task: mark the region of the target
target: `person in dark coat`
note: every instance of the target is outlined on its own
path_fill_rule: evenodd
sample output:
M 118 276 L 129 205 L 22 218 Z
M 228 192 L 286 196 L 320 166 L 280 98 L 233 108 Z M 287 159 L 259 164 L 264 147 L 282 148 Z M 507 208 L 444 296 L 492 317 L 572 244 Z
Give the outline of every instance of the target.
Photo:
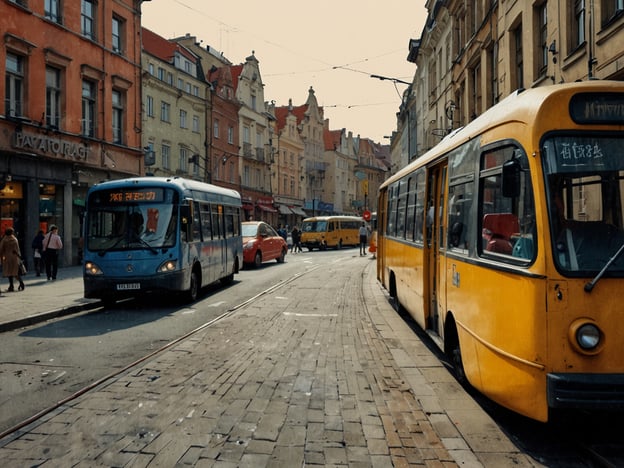
M 45 265 L 43 259 L 43 244 L 44 234 L 43 230 L 39 230 L 37 234 L 33 239 L 31 246 L 33 250 L 33 261 L 37 277 L 39 277 L 44 269 Z

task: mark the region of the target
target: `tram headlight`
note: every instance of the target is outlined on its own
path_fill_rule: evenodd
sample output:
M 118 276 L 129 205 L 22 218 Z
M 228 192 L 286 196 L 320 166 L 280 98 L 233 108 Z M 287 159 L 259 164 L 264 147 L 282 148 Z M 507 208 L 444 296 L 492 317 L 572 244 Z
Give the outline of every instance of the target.
M 177 263 L 176 260 L 167 260 L 161 264 L 157 270 L 159 272 L 170 272 L 175 271 Z
M 599 353 L 604 344 L 604 335 L 596 323 L 587 318 L 583 318 L 574 321 L 570 326 L 568 338 L 571 344 L 576 351 L 585 354 L 589 354 L 593 355 Z
M 587 323 L 582 325 L 577 329 L 576 334 L 576 339 L 580 347 L 585 350 L 591 350 L 596 348 L 600 342 L 600 331 L 597 326 L 591 323 Z
M 99 266 L 92 262 L 88 261 L 85 264 L 85 274 L 88 275 L 102 275 L 103 273 Z

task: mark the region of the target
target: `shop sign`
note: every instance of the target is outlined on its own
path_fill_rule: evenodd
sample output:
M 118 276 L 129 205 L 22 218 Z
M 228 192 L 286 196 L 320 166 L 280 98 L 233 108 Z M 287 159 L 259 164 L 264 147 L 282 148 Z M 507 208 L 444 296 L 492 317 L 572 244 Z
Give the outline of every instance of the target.
M 31 134 L 23 132 L 14 132 L 12 140 L 12 146 L 20 150 L 34 152 L 42 155 L 69 158 L 76 160 L 87 160 L 90 151 L 87 145 L 77 142 L 68 141 L 58 138 L 41 135 Z

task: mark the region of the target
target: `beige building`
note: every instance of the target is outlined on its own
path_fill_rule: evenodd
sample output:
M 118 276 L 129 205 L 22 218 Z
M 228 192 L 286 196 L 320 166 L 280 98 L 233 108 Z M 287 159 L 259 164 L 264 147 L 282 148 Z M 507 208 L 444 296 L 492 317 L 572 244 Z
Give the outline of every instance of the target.
M 510 0 L 491 2 L 476 0 L 443 2 L 431 0 L 426 3 L 428 17 L 420 39 L 410 41 L 408 60 L 416 64 L 417 68 L 410 91 L 413 95 L 405 98 L 399 115 L 397 137 L 412 140 L 412 145 L 402 145 L 402 158 L 411 160 L 435 145 L 446 134 L 453 129 L 465 125 L 515 90 L 577 80 L 600 79 L 622 80 L 624 76 L 624 59 L 621 45 L 624 40 L 624 10 L 621 0 L 542 2 L 514 2 Z
M 302 168 L 302 164 L 304 149 L 304 142 L 300 134 L 299 115 L 303 115 L 304 109 L 294 107 L 290 99 L 288 106 L 275 107 L 275 114 L 276 118 L 273 142 L 275 146 L 275 153 L 274 162 L 272 166 L 273 194 L 276 206 L 279 212 L 279 224 L 291 226 L 298 225 L 306 215 L 303 209 L 303 197 L 302 182 L 305 178 Z
M 146 173 L 158 176 L 180 176 L 205 181 L 210 181 L 209 168 L 206 163 L 207 159 L 206 136 L 206 123 L 210 112 L 208 87 L 199 68 L 199 58 L 187 48 L 172 41 L 167 40 L 144 28 L 143 33 L 143 145 L 148 154 L 145 160 L 152 165 L 146 165 Z

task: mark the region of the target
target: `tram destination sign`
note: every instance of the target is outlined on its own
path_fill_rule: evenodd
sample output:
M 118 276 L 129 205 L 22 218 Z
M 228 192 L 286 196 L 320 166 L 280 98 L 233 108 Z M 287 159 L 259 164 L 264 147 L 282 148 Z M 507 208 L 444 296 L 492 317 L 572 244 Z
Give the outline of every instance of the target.
M 569 107 L 570 115 L 573 121 L 579 124 L 624 124 L 624 94 L 620 93 L 580 93 L 575 95 L 571 98 Z

